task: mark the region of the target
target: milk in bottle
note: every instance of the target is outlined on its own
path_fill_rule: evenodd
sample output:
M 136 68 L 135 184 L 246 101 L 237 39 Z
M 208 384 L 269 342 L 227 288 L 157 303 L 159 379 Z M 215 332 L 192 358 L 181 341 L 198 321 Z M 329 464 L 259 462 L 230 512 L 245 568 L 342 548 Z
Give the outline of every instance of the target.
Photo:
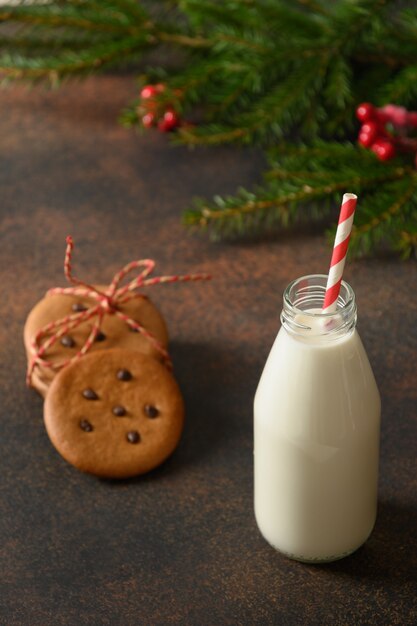
M 311 275 L 296 280 L 286 289 L 281 317 L 282 325 L 268 358 L 257 389 L 254 406 L 254 443 L 255 515 L 261 533 L 274 548 L 295 559 L 318 562 L 335 560 L 351 553 L 366 541 L 373 528 L 376 516 L 380 410 L 379 393 L 366 353 L 356 329 L 356 305 L 353 291 L 347 283 L 342 282 L 336 313 L 321 314 L 327 276 Z

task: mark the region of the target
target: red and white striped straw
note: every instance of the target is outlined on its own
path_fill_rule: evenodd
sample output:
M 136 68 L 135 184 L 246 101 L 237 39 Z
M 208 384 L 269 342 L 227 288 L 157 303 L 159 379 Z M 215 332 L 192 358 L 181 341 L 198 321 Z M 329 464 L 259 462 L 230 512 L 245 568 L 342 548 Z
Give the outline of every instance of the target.
M 322 313 L 332 313 L 336 310 L 347 252 L 357 201 L 357 196 L 351 193 L 346 193 L 343 197 L 335 239 L 328 277 Z

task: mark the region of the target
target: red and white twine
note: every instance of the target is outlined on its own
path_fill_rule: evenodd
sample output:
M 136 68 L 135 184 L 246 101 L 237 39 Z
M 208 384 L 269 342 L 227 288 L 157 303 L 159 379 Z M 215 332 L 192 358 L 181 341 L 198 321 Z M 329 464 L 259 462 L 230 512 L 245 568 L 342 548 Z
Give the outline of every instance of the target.
M 336 310 L 346 258 L 353 222 L 357 201 L 357 196 L 347 192 L 343 197 L 338 224 L 333 249 L 322 312 L 323 313 L 332 313 Z
M 36 365 L 55 370 L 59 370 L 80 358 L 90 350 L 100 330 L 102 320 L 105 315 L 114 315 L 123 321 L 132 329 L 142 334 L 162 356 L 166 365 L 171 368 L 171 361 L 168 353 L 153 334 L 133 319 L 120 311 L 119 306 L 135 298 L 146 298 L 145 294 L 135 291 L 140 288 L 164 283 L 185 282 L 212 279 L 209 274 L 200 273 L 183 275 L 161 276 L 147 278 L 154 269 L 156 263 L 150 259 L 143 259 L 130 262 L 115 274 L 109 286 L 103 291 L 76 278 L 72 273 L 71 261 L 74 244 L 72 237 L 68 236 L 65 240 L 67 244 L 64 263 L 64 272 L 67 279 L 75 287 L 49 289 L 46 296 L 60 294 L 87 297 L 92 300 L 92 306 L 85 310 L 80 311 L 51 322 L 40 329 L 34 337 L 31 343 L 31 350 L 32 356 L 29 362 L 26 380 L 30 386 L 34 369 Z M 50 361 L 45 356 L 47 352 L 60 338 L 88 320 L 94 320 L 91 331 L 84 344 L 78 352 L 70 358 L 59 362 Z M 124 286 L 119 286 L 123 280 L 133 269 L 143 268 L 137 276 Z

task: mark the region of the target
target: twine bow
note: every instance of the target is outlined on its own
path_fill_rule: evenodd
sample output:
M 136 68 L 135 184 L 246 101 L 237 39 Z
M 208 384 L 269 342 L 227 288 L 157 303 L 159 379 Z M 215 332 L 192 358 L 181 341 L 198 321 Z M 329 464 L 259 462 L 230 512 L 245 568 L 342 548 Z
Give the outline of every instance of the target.
M 41 328 L 34 337 L 31 343 L 32 356 L 29 362 L 27 373 L 26 382 L 30 386 L 34 369 L 37 364 L 50 369 L 59 370 L 82 357 L 89 351 L 100 331 L 102 320 L 105 315 L 114 315 L 123 321 L 133 330 L 142 334 L 162 356 L 166 365 L 171 368 L 172 364 L 168 353 L 152 333 L 137 322 L 122 312 L 118 307 L 135 298 L 146 298 L 144 294 L 135 292 L 140 288 L 164 283 L 185 282 L 211 279 L 211 275 L 202 273 L 182 275 L 148 277 L 155 267 L 155 262 L 150 259 L 135 260 L 129 263 L 116 273 L 108 287 L 103 291 L 77 278 L 72 274 L 71 261 L 74 244 L 72 237 L 68 236 L 65 240 L 67 244 L 64 263 L 64 272 L 67 279 L 74 287 L 50 289 L 46 295 L 66 294 L 90 298 L 93 302 L 92 306 L 49 323 Z M 47 359 L 44 355 L 60 338 L 83 323 L 94 318 L 94 322 L 90 333 L 81 349 L 72 357 L 61 362 L 54 362 Z M 119 285 L 129 273 L 138 268 L 143 268 L 136 277 L 124 286 Z M 42 341 L 48 335 L 47 339 Z

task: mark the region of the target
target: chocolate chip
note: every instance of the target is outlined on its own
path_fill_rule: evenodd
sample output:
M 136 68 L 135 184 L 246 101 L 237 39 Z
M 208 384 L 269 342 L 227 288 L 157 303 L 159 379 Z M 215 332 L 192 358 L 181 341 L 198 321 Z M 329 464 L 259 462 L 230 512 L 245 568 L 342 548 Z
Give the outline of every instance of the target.
M 129 431 L 126 436 L 127 441 L 130 443 L 135 444 L 139 442 L 140 440 L 140 436 L 138 432 L 136 431 Z
M 117 379 L 121 381 L 128 381 L 132 379 L 132 375 L 130 371 L 126 369 L 121 369 L 117 371 Z
M 97 400 L 98 398 L 98 396 L 94 390 L 90 388 L 87 388 L 83 390 L 82 394 L 85 399 L 92 400 Z
M 126 415 L 126 410 L 123 406 L 119 405 L 117 405 L 112 408 L 112 410 L 113 414 L 118 417 L 122 417 L 122 416 Z
M 146 415 L 150 418 L 155 418 L 159 415 L 159 411 L 157 408 L 152 405 L 145 405 L 144 407 L 144 411 Z
M 60 340 L 61 345 L 65 346 L 63 347 L 71 348 L 75 346 L 76 345 L 74 339 L 69 335 L 64 335 Z
M 81 419 L 79 424 L 80 428 L 84 431 L 86 432 L 90 432 L 93 431 L 93 427 L 89 421 L 85 419 Z
M 81 303 L 73 303 L 72 306 L 72 310 L 75 312 L 81 312 L 87 310 L 87 307 L 85 306 Z
M 95 339 L 96 342 L 100 342 L 105 340 L 106 339 L 106 335 L 103 332 L 99 331 L 96 336 Z

